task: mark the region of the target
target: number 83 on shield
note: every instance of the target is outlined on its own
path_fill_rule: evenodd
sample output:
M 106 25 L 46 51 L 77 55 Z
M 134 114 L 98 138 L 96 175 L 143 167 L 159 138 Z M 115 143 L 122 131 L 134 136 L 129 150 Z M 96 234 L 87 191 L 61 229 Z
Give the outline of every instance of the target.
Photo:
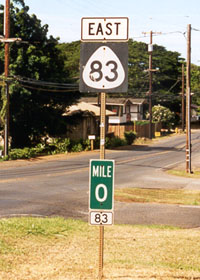
M 94 52 L 87 62 L 84 68 L 82 76 L 85 83 L 86 84 L 90 87 L 98 89 L 109 89 L 114 88 L 119 86 L 124 82 L 125 76 L 125 72 L 123 67 L 119 59 L 115 53 L 109 47 L 105 46 L 101 46 Z

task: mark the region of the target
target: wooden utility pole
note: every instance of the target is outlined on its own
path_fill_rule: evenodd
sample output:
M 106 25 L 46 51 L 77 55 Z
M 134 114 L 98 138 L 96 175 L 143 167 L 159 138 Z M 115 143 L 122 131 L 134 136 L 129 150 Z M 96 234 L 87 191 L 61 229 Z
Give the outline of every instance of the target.
M 161 34 L 161 32 L 156 32 L 150 31 L 150 44 L 148 45 L 149 61 L 149 70 L 148 68 L 149 76 L 149 93 L 148 91 L 149 99 L 149 138 L 152 139 L 152 72 L 154 72 L 158 70 L 156 69 L 152 69 L 152 63 L 153 45 L 153 34 Z M 149 32 L 144 32 L 142 33 L 146 35 Z
M 188 24 L 187 29 L 187 64 L 186 83 L 186 172 L 188 173 L 192 173 L 191 168 L 191 97 L 190 80 L 191 60 L 191 24 Z
M 182 111 L 181 109 L 182 113 L 182 130 L 184 133 L 185 127 L 185 79 L 184 68 L 184 64 L 182 64 Z
M 150 31 L 150 43 L 148 47 L 149 57 L 149 138 L 152 139 L 152 56 L 153 48 L 152 41 L 153 33 L 154 32 Z
M 9 42 L 5 42 L 5 62 L 4 66 L 5 82 L 5 87 L 6 105 L 5 122 L 4 129 L 4 156 L 8 156 L 9 138 L 9 84 L 7 80 L 9 75 Z M 8 39 L 10 36 L 10 0 L 6 0 L 5 2 L 4 19 L 4 35 L 5 39 Z

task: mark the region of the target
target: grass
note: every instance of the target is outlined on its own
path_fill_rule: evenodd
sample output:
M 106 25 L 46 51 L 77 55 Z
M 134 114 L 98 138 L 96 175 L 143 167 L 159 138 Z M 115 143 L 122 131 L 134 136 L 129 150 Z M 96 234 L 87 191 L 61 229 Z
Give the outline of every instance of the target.
M 172 169 L 167 171 L 168 174 L 178 176 L 192 178 L 200 178 L 200 172 L 199 170 L 195 170 L 190 174 L 191 173 L 186 173 L 186 171 L 184 170 L 180 170 Z
M 124 188 L 122 189 L 116 189 L 115 192 L 115 201 L 128 202 L 153 203 L 178 204 L 187 205 L 200 205 L 200 191 L 192 190 L 169 189 L 156 189 L 134 188 Z
M 99 227 L 93 227 L 81 221 L 59 218 L 25 218 L 0 219 L 0 279 L 13 280 L 79 280 L 79 279 L 92 280 L 98 279 L 98 263 Z M 115 279 L 123 280 L 138 279 L 200 279 L 200 257 L 199 253 L 200 241 L 198 230 L 181 229 L 172 227 L 158 226 L 146 226 L 117 225 L 105 228 L 104 257 L 104 279 L 110 280 Z

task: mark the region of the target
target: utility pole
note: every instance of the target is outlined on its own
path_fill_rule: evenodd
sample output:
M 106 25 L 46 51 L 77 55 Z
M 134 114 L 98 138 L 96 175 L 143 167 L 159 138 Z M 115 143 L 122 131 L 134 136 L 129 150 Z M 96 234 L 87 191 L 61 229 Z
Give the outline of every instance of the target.
M 153 33 L 154 32 L 150 31 L 150 43 L 148 47 L 149 57 L 149 138 L 152 139 L 152 56 L 153 48 L 152 41 Z
M 191 24 L 188 24 L 187 29 L 187 64 L 186 83 L 186 172 L 188 173 L 192 173 L 191 168 L 191 95 L 190 80 L 191 60 Z
M 5 86 L 6 106 L 5 121 L 4 130 L 4 157 L 7 156 L 8 156 L 9 138 L 9 84 L 7 80 L 9 75 L 9 42 L 5 42 L 5 61 L 4 68 L 5 82 Z M 10 0 L 5 0 L 4 20 L 4 35 L 5 39 L 8 39 L 10 36 Z
M 152 63 L 153 45 L 153 34 L 161 34 L 161 32 L 156 32 L 150 31 L 150 44 L 148 45 L 149 61 L 149 70 L 148 68 L 149 76 L 149 93 L 148 91 L 149 99 L 149 138 L 152 139 L 152 72 L 159 71 L 156 69 L 152 69 Z M 149 32 L 144 32 L 142 33 L 146 35 Z
M 182 65 L 182 111 L 181 109 L 182 113 L 182 130 L 184 133 L 185 127 L 185 82 L 184 67 L 184 62 Z
M 5 48 L 4 46 L 5 51 L 4 72 L 5 80 L 3 83 L 5 89 L 6 105 L 5 111 L 4 138 L 4 157 L 8 156 L 9 140 L 9 117 L 10 113 L 9 106 L 10 108 L 9 91 L 9 80 L 8 82 L 9 74 L 9 57 L 10 59 L 9 50 L 9 43 L 22 41 L 21 38 L 10 38 L 10 0 L 5 0 L 4 15 L 4 36 L 0 36 L 0 42 L 5 43 Z

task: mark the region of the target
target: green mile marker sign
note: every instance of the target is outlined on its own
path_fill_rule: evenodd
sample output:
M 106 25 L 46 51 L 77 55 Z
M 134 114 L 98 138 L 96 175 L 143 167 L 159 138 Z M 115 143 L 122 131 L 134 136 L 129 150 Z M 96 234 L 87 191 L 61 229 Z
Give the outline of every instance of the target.
M 108 210 L 112 211 L 113 209 L 114 184 L 114 161 L 112 160 L 90 160 L 90 186 L 89 194 L 90 192 L 89 200 L 90 210 Z

